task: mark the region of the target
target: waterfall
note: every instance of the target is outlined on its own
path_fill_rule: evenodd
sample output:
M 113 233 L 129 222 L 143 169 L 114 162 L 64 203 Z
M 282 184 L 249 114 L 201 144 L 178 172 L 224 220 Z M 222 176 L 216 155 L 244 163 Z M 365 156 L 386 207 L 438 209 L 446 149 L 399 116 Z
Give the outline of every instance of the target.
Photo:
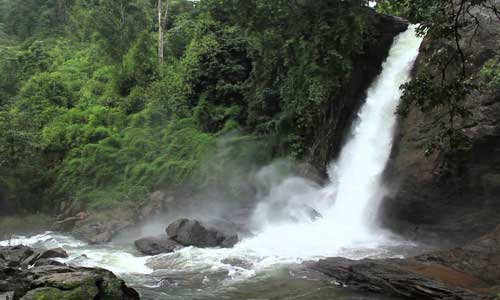
M 338 162 L 332 164 L 329 169 L 331 176 L 330 189 L 335 189 L 336 199 L 330 216 L 343 223 L 348 224 L 354 229 L 361 229 L 374 226 L 375 219 L 380 202 L 385 192 L 382 180 L 382 174 L 387 164 L 392 147 L 394 129 L 396 122 L 396 111 L 402 92 L 399 87 L 410 79 L 410 72 L 422 40 L 414 35 L 415 26 L 411 26 L 408 30 L 397 37 L 383 66 L 383 71 L 367 91 L 366 102 L 359 113 L 358 118 L 353 127 L 350 139 L 343 148 Z
M 307 186 L 307 181 L 296 178 L 286 180 L 270 192 L 271 197 L 261 204 L 257 212 L 265 211 L 266 218 L 277 213 L 275 207 L 267 204 L 275 199 L 271 196 L 276 194 L 282 199 L 301 199 L 301 204 L 290 207 L 301 207 L 307 205 L 315 208 L 324 217 L 314 222 L 305 218 L 300 222 L 293 222 L 286 224 L 269 224 L 254 238 L 244 241 L 241 246 L 250 248 L 264 256 L 278 256 L 291 258 L 318 257 L 333 255 L 350 255 L 346 249 L 375 248 L 389 241 L 387 235 L 376 226 L 376 217 L 380 203 L 386 192 L 382 180 L 382 176 L 390 155 L 397 117 L 396 112 L 402 92 L 399 87 L 409 80 L 412 67 L 417 56 L 422 39 L 415 34 L 416 25 L 411 25 L 407 30 L 396 37 L 386 60 L 383 64 L 381 73 L 368 89 L 366 100 L 351 130 L 351 134 L 341 152 L 339 159 L 329 166 L 330 183 L 312 192 L 313 186 L 308 189 L 300 188 L 305 192 L 297 193 L 297 186 Z M 265 222 L 264 218 L 260 218 L 258 222 Z M 293 191 L 287 195 L 285 191 Z

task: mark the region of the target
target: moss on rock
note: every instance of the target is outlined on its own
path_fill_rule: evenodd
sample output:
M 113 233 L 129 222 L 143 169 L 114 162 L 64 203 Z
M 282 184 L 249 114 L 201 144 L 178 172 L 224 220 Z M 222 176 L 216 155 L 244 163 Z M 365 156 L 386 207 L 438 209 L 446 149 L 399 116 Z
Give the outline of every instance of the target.
M 21 299 L 26 300 L 93 300 L 99 293 L 98 288 L 94 285 L 84 285 L 77 288 L 68 291 L 55 288 L 51 287 L 41 288 L 36 289 L 29 292 Z

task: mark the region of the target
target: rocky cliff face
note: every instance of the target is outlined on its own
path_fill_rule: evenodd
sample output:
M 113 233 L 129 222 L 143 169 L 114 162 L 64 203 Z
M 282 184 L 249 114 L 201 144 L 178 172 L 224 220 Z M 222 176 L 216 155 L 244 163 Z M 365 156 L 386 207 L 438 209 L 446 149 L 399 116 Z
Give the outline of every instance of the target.
M 395 36 L 407 29 L 408 23 L 401 19 L 395 17 L 379 14 L 370 9 L 368 13 L 368 22 L 372 24 L 370 33 L 371 37 L 364 46 L 364 53 L 357 57 L 351 58 L 354 63 L 352 73 L 339 98 L 331 99 L 324 110 L 325 112 L 321 120 L 318 120 L 318 130 L 313 138 L 311 136 L 311 145 L 308 156 L 308 161 L 321 170 L 325 170 L 332 158 L 339 154 L 344 139 L 349 130 L 352 121 L 366 96 L 366 91 L 371 83 L 381 71 L 381 67 L 388 54 Z
M 468 149 L 460 155 L 460 160 L 451 165 L 445 162 L 446 153 L 436 154 L 429 156 L 425 155 L 426 144 L 437 134 L 438 124 L 447 118 L 444 111 L 439 109 L 424 113 L 416 107 L 412 107 L 407 118 L 401 120 L 391 164 L 387 172 L 389 181 L 397 192 L 385 201 L 382 218 L 388 226 L 407 235 L 423 238 L 448 238 L 455 243 L 471 239 L 492 230 L 499 222 L 500 202 L 500 91 L 488 91 L 480 88 L 465 98 L 465 106 L 471 113 L 470 117 L 461 120 L 457 126 L 470 142 Z M 475 11 L 480 27 L 471 19 L 471 24 L 462 31 L 463 41 L 461 46 L 467 59 L 467 72 L 476 78 L 487 61 L 499 53 L 500 45 L 500 20 L 493 14 L 485 10 Z M 421 48 L 415 71 L 420 72 L 438 52 L 453 46 L 441 41 L 426 39 Z M 499 5 L 500 1 L 495 1 L 495 5 Z

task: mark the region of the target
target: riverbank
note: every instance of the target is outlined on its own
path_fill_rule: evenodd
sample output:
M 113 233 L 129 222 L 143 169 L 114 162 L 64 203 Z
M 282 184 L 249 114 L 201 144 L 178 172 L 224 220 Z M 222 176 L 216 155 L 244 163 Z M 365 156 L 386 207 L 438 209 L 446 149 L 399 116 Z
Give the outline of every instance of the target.
M 404 259 L 367 259 L 356 261 L 343 258 L 330 258 L 306 264 L 311 268 L 331 277 L 340 283 L 354 289 L 405 297 L 412 299 L 430 299 L 435 300 L 448 299 L 465 300 L 498 299 L 500 292 L 500 225 L 495 231 L 463 246 L 445 250 L 428 253 Z
M 15 235 L 36 234 L 44 232 L 50 229 L 52 225 L 55 220 L 52 216 L 45 214 L 25 214 L 27 215 L 22 215 L 0 216 L 0 240 L 7 240 L 10 236 Z

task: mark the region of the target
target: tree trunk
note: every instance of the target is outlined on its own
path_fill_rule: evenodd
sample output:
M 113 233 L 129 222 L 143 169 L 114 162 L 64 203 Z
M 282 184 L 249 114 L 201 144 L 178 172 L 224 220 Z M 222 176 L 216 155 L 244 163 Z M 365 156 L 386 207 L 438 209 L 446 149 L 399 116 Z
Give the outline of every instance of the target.
M 163 5 L 162 0 L 158 0 L 158 9 L 157 7 L 158 13 L 158 54 L 160 66 L 163 64 L 164 60 L 164 35 L 163 22 L 162 9 Z
M 158 54 L 160 66 L 163 65 L 164 61 L 164 31 L 165 29 L 168 16 L 170 0 L 166 0 L 166 6 L 164 15 L 162 12 L 163 10 L 163 2 L 162 0 L 158 0 L 157 5 L 159 6 L 157 7 L 158 13 Z

